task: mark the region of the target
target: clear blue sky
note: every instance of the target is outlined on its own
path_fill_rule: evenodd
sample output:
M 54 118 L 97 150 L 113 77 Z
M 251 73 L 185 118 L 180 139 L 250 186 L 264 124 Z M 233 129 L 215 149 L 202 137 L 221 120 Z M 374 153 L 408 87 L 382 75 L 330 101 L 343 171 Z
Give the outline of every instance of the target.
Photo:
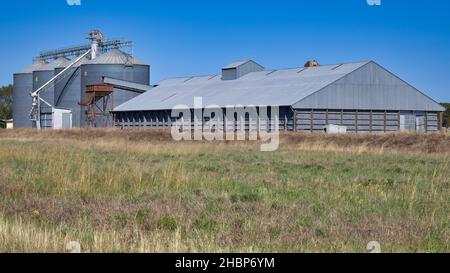
M 94 28 L 101 29 L 107 37 L 121 37 L 135 41 L 134 54 L 140 59 L 152 65 L 151 76 L 152 84 L 167 77 L 213 74 L 218 73 L 221 67 L 235 60 L 253 59 L 268 68 L 285 68 L 302 66 L 306 60 L 315 59 L 324 64 L 332 64 L 351 61 L 374 60 L 439 101 L 450 101 L 450 0 L 382 0 L 382 5 L 378 7 L 369 6 L 365 0 L 287 0 L 269 1 L 233 0 L 223 1 L 203 0 L 193 1 L 95 0 L 81 0 L 81 6 L 68 6 L 65 0 L 41 0 L 37 1 L 2 1 L 0 24 L 0 85 L 12 83 L 12 74 L 31 63 L 31 58 L 40 51 L 85 43 L 86 32 Z

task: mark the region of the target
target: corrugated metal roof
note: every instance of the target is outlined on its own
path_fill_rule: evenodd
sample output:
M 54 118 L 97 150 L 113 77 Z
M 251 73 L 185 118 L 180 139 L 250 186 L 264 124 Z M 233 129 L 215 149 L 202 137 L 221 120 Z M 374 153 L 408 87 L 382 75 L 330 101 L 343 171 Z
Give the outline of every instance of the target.
M 141 91 L 141 93 L 151 90 L 154 87 L 147 85 L 141 84 L 128 81 L 122 80 L 106 77 L 103 78 L 103 83 L 113 85 L 114 87 L 130 89 L 131 90 Z
M 123 65 L 127 64 L 140 65 L 146 65 L 145 63 L 121 51 L 117 49 L 113 49 L 109 51 L 86 63 L 87 64 L 119 64 Z
M 286 106 L 292 105 L 327 86 L 370 62 L 359 62 L 340 65 L 333 65 L 317 67 L 274 70 L 255 72 L 250 73 L 236 80 L 224 81 L 218 76 L 191 77 L 170 79 L 160 82 L 159 86 L 117 107 L 115 111 L 167 110 L 179 105 L 186 105 L 193 108 L 194 97 L 202 97 L 204 106 L 211 105 L 217 105 L 221 107 L 241 105 L 246 106 L 252 105 L 257 106 L 273 105 Z
M 55 67 L 55 69 L 58 69 L 65 68 L 71 64 L 74 60 L 74 59 L 70 60 L 69 60 Z M 86 57 L 85 57 L 82 59 L 76 64 L 72 67 L 76 68 L 80 66 L 89 62 L 90 60 Z
M 229 69 L 236 68 L 240 66 L 249 62 L 251 62 L 251 60 L 246 60 L 242 61 L 237 61 L 230 64 L 222 68 L 225 69 Z
M 67 63 L 70 60 L 67 58 L 61 57 L 51 62 L 41 66 L 34 71 L 51 71 L 58 67 L 63 65 Z
M 17 74 L 28 74 L 32 73 L 32 72 L 37 70 L 41 67 L 49 63 L 45 62 L 39 62 L 25 68 L 18 72 Z

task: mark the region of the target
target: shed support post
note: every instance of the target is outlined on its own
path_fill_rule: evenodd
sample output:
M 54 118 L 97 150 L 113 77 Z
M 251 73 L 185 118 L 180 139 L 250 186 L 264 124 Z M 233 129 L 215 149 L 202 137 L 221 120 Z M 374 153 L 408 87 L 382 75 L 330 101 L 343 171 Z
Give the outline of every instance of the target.
M 137 121 L 137 127 L 140 129 L 142 125 L 142 112 L 138 112 Z
M 256 121 L 256 130 L 259 132 L 261 132 L 261 123 L 260 110 L 258 107 L 258 117 Z M 226 130 L 225 117 L 223 117 L 224 124 L 223 128 L 224 126 L 224 132 L 226 132 Z
M 111 95 L 111 108 L 110 106 L 111 111 L 115 109 L 115 94 L 114 91 Z M 114 123 L 114 115 L 113 117 L 113 125 Z
M 298 130 L 298 112 L 295 110 L 293 110 L 294 116 L 294 132 L 297 132 Z
M 286 112 L 285 117 L 284 123 L 285 129 L 286 133 L 288 130 L 288 115 Z
M 155 119 L 155 115 L 154 112 L 152 112 L 150 113 L 151 127 L 154 128 L 156 127 Z
M 156 112 L 156 128 L 159 128 L 159 114 L 160 113 Z

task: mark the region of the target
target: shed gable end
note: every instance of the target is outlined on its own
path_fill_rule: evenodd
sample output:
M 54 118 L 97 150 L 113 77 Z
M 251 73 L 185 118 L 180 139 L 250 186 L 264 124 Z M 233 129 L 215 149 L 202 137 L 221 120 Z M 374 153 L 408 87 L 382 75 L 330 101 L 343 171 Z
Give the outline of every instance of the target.
M 317 109 L 334 109 L 377 110 L 400 110 L 423 111 L 434 111 L 439 112 L 444 110 L 442 106 L 389 71 L 374 62 L 370 62 L 362 67 L 347 75 L 330 85 L 293 105 L 294 108 Z

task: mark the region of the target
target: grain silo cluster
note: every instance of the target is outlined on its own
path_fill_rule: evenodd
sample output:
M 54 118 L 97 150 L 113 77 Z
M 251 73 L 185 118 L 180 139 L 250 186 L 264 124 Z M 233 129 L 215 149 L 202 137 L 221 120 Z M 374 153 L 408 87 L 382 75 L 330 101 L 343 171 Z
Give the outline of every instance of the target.
M 194 112 L 194 98 L 202 98 L 203 105 L 214 105 L 225 110 L 231 107 L 255 107 L 259 112 L 261 107 L 277 106 L 280 110 L 277 118 L 280 130 L 314 132 L 328 130 L 341 130 L 359 133 L 378 133 L 402 131 L 414 131 L 433 132 L 441 129 L 443 107 L 425 94 L 373 61 L 324 65 L 312 60 L 297 68 L 285 69 L 267 69 L 252 60 L 235 62 L 222 68 L 221 73 L 216 75 L 183 77 L 166 79 L 156 85 L 150 86 L 150 66 L 120 49 L 130 46 L 131 42 L 119 40 L 104 40 L 99 30 L 90 33 L 91 45 L 41 53 L 33 65 L 14 75 L 14 127 L 19 128 L 55 128 L 94 127 L 143 128 L 169 128 L 176 120 L 171 111 L 178 105 L 185 105 Z M 247 130 L 258 126 L 258 121 L 252 121 L 246 114 L 243 119 Z
M 13 111 L 15 128 L 73 128 L 90 126 L 99 127 L 113 126 L 111 111 L 116 106 L 140 94 L 144 91 L 126 87 L 130 84 L 141 84 L 149 87 L 150 66 L 136 59 L 120 49 L 132 46 L 131 42 L 119 40 L 103 40 L 103 35 L 98 31 L 90 32 L 90 38 L 93 42 L 88 45 L 44 52 L 34 59 L 36 63 L 14 75 L 14 102 Z M 109 78 L 122 82 L 121 87 L 104 83 Z M 37 90 L 39 94 L 34 94 L 36 103 L 34 108 L 31 94 Z M 55 117 L 64 122 L 55 126 Z M 100 92 L 98 90 L 106 87 L 109 92 Z

